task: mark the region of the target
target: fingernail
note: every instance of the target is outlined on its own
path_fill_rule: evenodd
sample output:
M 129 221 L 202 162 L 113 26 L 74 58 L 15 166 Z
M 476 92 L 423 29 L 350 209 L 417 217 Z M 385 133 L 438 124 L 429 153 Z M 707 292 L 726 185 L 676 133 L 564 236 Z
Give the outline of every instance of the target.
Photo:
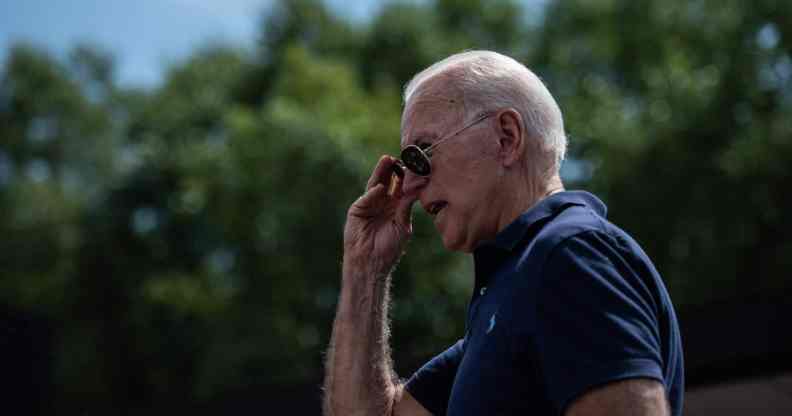
M 394 196 L 397 188 L 400 181 L 400 177 L 396 174 L 392 174 L 389 186 L 388 195 L 390 196 Z

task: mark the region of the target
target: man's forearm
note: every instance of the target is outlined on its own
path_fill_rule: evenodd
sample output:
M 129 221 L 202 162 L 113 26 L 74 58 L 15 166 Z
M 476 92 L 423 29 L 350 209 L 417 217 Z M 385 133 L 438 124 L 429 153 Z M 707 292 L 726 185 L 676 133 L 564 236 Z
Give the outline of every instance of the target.
M 345 263 L 342 280 L 342 288 L 327 356 L 325 382 L 324 415 L 332 416 L 363 414 L 368 415 L 387 415 L 391 413 L 396 389 L 390 356 L 388 314 L 390 276 L 386 274 L 375 276 Z

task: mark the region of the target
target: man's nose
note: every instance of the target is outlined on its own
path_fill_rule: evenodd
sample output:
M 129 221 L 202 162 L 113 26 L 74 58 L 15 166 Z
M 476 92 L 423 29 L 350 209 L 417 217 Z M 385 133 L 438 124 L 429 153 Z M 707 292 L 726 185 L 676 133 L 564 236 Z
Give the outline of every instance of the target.
M 402 192 L 405 194 L 410 195 L 418 192 L 429 183 L 429 177 L 416 175 L 407 169 L 405 169 L 405 174 L 403 179 L 403 183 Z

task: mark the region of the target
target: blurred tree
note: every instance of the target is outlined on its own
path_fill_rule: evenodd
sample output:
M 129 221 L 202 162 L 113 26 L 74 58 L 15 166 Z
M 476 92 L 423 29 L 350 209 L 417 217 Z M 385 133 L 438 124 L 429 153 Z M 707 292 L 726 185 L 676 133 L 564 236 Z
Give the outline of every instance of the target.
M 790 109 L 792 66 L 788 25 L 792 9 L 786 2 L 712 2 L 706 1 L 644 4 L 624 1 L 572 1 L 551 5 L 535 62 L 541 66 L 562 104 L 575 148 L 593 167 L 590 185 L 609 201 L 613 218 L 641 240 L 669 282 L 677 303 L 684 304 L 737 296 L 785 285 L 792 246 L 782 237 L 792 232 L 792 223 L 780 215 L 792 202 L 784 188 L 792 153 L 791 128 L 784 120 Z
M 66 68 L 44 54 L 22 44 L 11 50 L 0 85 L 0 136 L 3 142 L 0 151 L 0 205 L 4 214 L 0 220 L 3 237 L 0 241 L 0 262 L 3 266 L 2 299 L 7 304 L 51 312 L 63 302 L 67 274 L 74 271 L 76 254 L 83 235 L 79 225 L 80 213 L 112 176 L 112 143 L 110 118 L 101 106 L 88 102 L 78 84 L 66 76 Z

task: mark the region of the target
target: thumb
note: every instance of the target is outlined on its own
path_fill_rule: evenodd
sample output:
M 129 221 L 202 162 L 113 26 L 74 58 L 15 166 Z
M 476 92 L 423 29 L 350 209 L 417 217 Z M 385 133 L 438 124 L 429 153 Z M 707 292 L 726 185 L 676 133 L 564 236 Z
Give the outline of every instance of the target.
M 398 224 L 405 230 L 408 235 L 412 233 L 412 206 L 417 199 L 417 195 L 402 194 L 396 207 L 395 218 Z

